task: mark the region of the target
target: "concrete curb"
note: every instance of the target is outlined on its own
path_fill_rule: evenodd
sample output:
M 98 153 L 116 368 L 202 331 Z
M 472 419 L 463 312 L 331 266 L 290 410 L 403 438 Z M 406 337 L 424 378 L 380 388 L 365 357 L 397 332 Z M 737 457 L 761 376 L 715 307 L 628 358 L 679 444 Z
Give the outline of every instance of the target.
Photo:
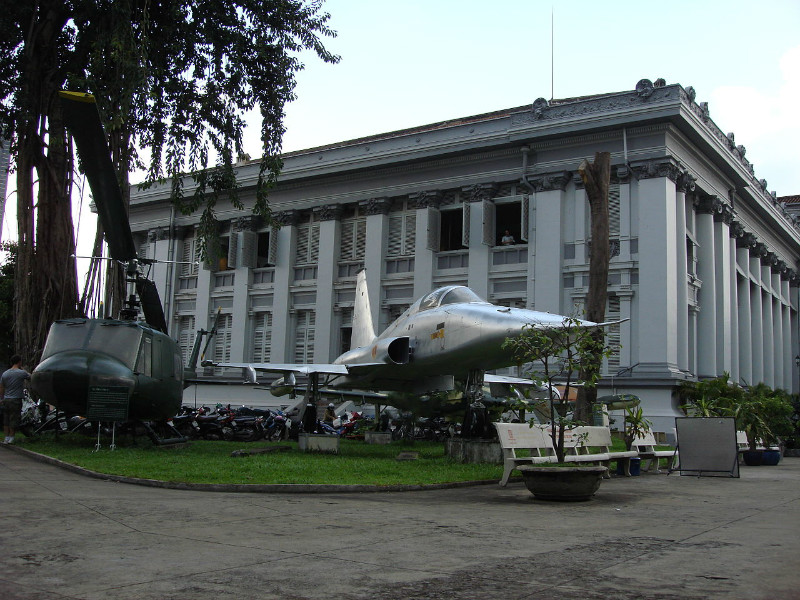
M 365 493 L 417 491 L 451 489 L 499 483 L 495 479 L 432 484 L 402 485 L 349 485 L 327 484 L 208 484 L 164 481 L 129 477 L 96 472 L 10 444 L 1 446 L 7 449 L 29 457 L 40 462 L 56 466 L 65 470 L 84 476 L 102 480 L 166 489 L 218 492 L 253 493 L 293 493 L 300 494 L 323 493 Z

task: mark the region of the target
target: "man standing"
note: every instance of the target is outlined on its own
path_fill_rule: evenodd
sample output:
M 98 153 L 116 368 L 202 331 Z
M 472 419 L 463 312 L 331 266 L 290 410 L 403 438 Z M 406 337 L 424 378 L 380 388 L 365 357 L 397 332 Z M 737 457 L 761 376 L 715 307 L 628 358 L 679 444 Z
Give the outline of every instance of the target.
M 19 355 L 12 355 L 11 360 L 12 366 L 0 376 L 0 396 L 3 402 L 3 419 L 5 438 L 3 444 L 9 444 L 14 442 L 15 431 L 19 424 L 24 394 L 24 382 L 30 378 L 30 374 L 21 367 L 23 358 Z

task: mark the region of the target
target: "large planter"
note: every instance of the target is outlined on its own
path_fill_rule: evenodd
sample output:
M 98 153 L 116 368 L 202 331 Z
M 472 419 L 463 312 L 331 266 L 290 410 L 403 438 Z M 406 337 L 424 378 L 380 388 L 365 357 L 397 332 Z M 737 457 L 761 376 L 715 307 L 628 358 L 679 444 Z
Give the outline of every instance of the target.
M 300 433 L 298 437 L 298 444 L 299 450 L 306 452 L 317 452 L 339 454 L 339 436 L 334 435 L 318 434 Z
M 770 466 L 774 466 L 778 464 L 781 459 L 781 454 L 780 450 L 774 449 L 763 450 L 762 461 L 761 465 Z
M 389 431 L 366 431 L 364 434 L 365 443 L 370 444 L 386 445 L 392 442 L 392 433 Z
M 742 458 L 745 464 L 749 466 L 758 466 L 762 465 L 763 461 L 764 450 L 743 450 L 742 453 Z
M 599 488 L 602 480 L 608 469 L 602 466 L 545 467 L 523 465 L 517 468 L 522 474 L 526 486 L 537 499 L 559 501 L 582 501 L 589 500 Z

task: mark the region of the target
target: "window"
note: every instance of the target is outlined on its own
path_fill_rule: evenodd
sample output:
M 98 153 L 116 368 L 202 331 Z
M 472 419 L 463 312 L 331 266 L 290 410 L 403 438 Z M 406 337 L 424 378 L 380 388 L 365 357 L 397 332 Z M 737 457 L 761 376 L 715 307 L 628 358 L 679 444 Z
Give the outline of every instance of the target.
M 217 320 L 217 332 L 213 339 L 213 358 L 214 362 L 229 362 L 231 349 L 232 323 L 232 314 L 220 314 Z
M 193 347 L 196 334 L 195 317 L 191 315 L 185 315 L 179 317 L 177 321 L 177 338 L 180 349 L 182 355 L 183 363 L 188 365 L 188 361 Z
M 389 215 L 388 232 L 388 239 L 387 256 L 392 257 L 407 256 L 415 254 L 416 230 L 416 213 L 412 209 L 398 213 L 393 213 Z
M 527 209 L 528 203 L 521 201 L 497 203 L 494 208 L 495 215 L 494 238 L 494 245 L 508 245 L 523 244 L 527 243 Z M 503 241 L 506 236 L 510 236 L 513 240 L 510 244 Z
M 274 259 L 271 255 L 270 251 L 271 243 L 271 232 L 267 231 L 265 232 L 259 232 L 257 235 L 257 250 L 256 267 L 259 268 L 265 267 L 274 264 Z
M 298 310 L 296 314 L 297 318 L 295 334 L 294 362 L 303 364 L 313 362 L 313 357 L 315 333 L 315 312 L 310 310 Z
M 253 362 L 260 363 L 270 362 L 271 353 L 271 344 L 272 312 L 257 312 L 253 317 L 253 338 L 252 342 L 253 354 Z
M 439 251 L 459 250 L 466 246 L 464 238 L 464 213 L 463 209 L 457 209 L 455 210 L 444 210 L 440 212 L 440 224 Z

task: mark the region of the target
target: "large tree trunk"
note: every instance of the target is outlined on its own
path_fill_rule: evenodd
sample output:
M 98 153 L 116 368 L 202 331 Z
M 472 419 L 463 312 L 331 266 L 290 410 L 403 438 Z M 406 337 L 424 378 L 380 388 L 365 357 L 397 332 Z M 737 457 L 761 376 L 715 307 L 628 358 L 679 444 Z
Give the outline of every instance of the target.
M 27 108 L 18 128 L 17 179 L 17 220 L 19 241 L 18 272 L 15 294 L 15 331 L 16 349 L 24 358 L 28 366 L 33 367 L 39 360 L 50 324 L 57 318 L 75 316 L 77 312 L 77 286 L 74 253 L 74 237 L 71 215 L 71 157 L 67 149 L 59 105 L 55 99 L 62 82 L 58 70 L 59 60 L 57 44 L 68 15 L 58 11 L 65 7 L 58 5 L 54 8 L 41 7 L 35 12 L 26 43 L 26 59 L 23 63 L 23 88 L 21 94 Z
M 590 322 L 604 322 L 607 299 L 607 283 L 610 257 L 609 248 L 609 226 L 608 195 L 610 180 L 610 152 L 597 152 L 593 163 L 583 162 L 578 169 L 584 183 L 590 206 L 591 228 L 591 244 L 589 278 L 589 291 L 586 302 L 586 317 Z M 597 398 L 597 389 L 593 386 L 579 388 L 575 412 L 575 419 L 590 423 L 592 408 Z M 582 369 L 580 375 L 581 380 L 589 380 L 596 370 L 601 368 L 602 357 L 598 357 L 594 365 Z M 597 329 L 595 333 L 598 343 L 603 340 L 605 333 L 602 329 Z

